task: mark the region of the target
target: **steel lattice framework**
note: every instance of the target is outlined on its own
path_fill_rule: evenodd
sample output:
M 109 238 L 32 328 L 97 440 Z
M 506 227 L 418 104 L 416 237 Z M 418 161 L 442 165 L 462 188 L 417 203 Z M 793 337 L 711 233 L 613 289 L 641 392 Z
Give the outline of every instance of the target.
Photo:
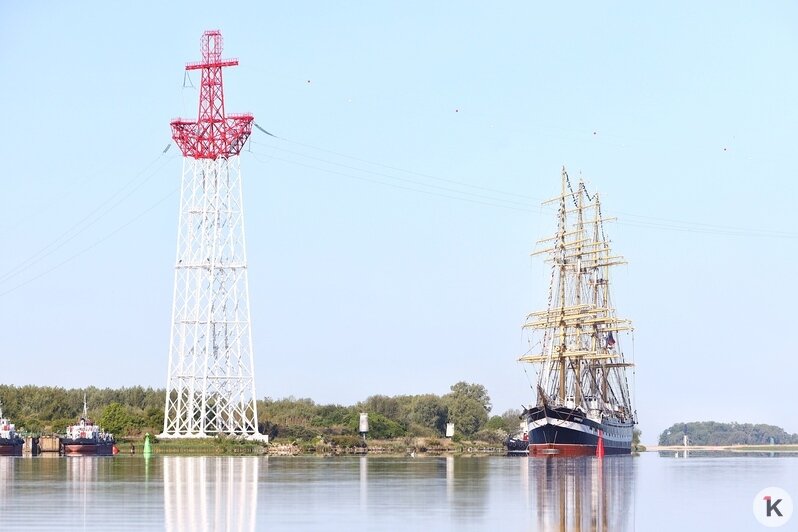
M 225 115 L 222 76 L 222 67 L 238 65 L 238 60 L 221 60 L 222 44 L 221 32 L 205 31 L 201 39 L 203 61 L 187 64 L 186 70 L 202 70 L 198 120 L 175 119 L 171 122 L 172 136 L 184 155 L 177 243 L 172 319 L 164 425 L 160 438 L 209 437 L 220 435 L 254 438 L 262 438 L 258 431 L 244 230 L 244 215 L 239 153 L 251 132 L 253 116 L 249 114 Z

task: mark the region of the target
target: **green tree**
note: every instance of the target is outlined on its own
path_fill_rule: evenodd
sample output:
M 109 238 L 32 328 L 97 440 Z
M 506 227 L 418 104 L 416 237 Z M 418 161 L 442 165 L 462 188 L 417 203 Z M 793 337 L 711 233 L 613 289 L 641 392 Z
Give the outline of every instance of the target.
M 488 419 L 488 413 L 482 403 L 476 399 L 470 397 L 454 398 L 450 397 L 447 401 L 449 414 L 449 421 L 454 423 L 455 429 L 464 435 L 469 437 L 474 435 L 484 426 Z
M 451 397 L 455 400 L 460 400 L 466 398 L 470 398 L 476 400 L 482 405 L 486 412 L 490 412 L 492 407 L 490 398 L 486 389 L 483 385 L 467 383 L 463 381 L 460 381 L 450 387 L 451 393 L 446 396 Z
M 401 414 L 401 409 L 400 400 L 395 397 L 391 397 L 383 395 L 373 395 L 357 405 L 359 411 L 371 413 L 379 413 L 387 418 L 399 421 Z
M 164 411 L 163 407 L 158 408 L 150 406 L 146 408 L 145 413 L 144 425 L 149 428 L 155 431 L 159 431 L 163 428 L 164 422 Z
M 439 435 L 444 435 L 449 412 L 447 405 L 439 396 L 432 394 L 414 396 L 411 404 L 410 421 L 424 427 L 432 429 Z
M 338 426 L 345 424 L 349 414 L 353 412 L 352 407 L 346 407 L 339 405 L 317 405 L 315 414 L 311 422 L 312 425 L 329 427 Z
M 489 430 L 501 430 L 507 432 L 507 429 L 505 421 L 503 417 L 498 415 L 495 415 L 490 417 L 484 427 L 484 429 Z
M 520 428 L 521 417 L 522 413 L 520 409 L 509 409 L 502 414 L 503 421 L 504 420 L 506 429 L 509 434 L 514 434 L 519 432 Z
M 491 405 L 490 398 L 485 387 L 478 384 L 472 384 L 462 381 L 450 386 L 451 392 L 443 398 L 449 413 L 449 421 L 455 423 L 455 430 L 466 436 L 472 436 L 477 432 L 487 423 Z
M 127 433 L 129 429 L 133 427 L 133 417 L 125 406 L 118 403 L 111 403 L 104 409 L 100 418 L 100 426 L 106 431 L 120 435 Z

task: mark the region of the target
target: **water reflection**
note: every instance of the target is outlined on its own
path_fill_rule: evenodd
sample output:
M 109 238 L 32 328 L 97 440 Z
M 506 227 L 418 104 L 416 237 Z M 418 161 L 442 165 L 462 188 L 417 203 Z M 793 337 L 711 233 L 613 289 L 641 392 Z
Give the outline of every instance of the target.
M 347 504 L 347 493 L 353 493 L 359 509 L 365 515 L 391 515 L 396 512 L 406 516 L 410 513 L 428 520 L 434 515 L 459 522 L 470 523 L 485 518 L 490 506 L 490 460 L 483 458 L 444 456 L 446 457 L 398 458 L 361 456 L 355 459 L 327 461 L 321 468 L 321 463 L 305 473 L 302 491 L 304 498 L 311 497 L 316 501 L 323 500 L 335 501 L 332 505 L 339 510 Z M 279 467 L 269 473 L 272 482 L 284 482 L 285 471 L 290 465 L 278 460 Z M 348 484 L 356 478 L 357 485 Z M 323 476 L 317 479 L 318 472 L 323 472 Z
M 661 458 L 739 458 L 743 457 L 754 458 L 793 458 L 798 457 L 798 452 L 790 451 L 752 451 L 710 450 L 694 449 L 696 450 L 668 451 L 659 451 L 657 455 Z
M 227 530 L 254 531 L 256 527 L 258 476 L 258 457 L 163 457 L 164 507 L 166 530 L 182 531 Z
M 488 480 L 490 462 L 484 457 L 446 457 L 446 470 L 448 502 L 452 518 L 456 521 L 470 522 L 483 517 L 486 512 L 491 491 Z
M 0 479 L 11 479 L 15 477 L 16 473 L 16 467 L 17 461 L 12 457 L 0 457 Z M 0 501 L 5 501 L 10 494 L 10 490 L 13 488 L 14 484 L 6 481 L 7 482 L 0 482 Z
M 588 457 L 577 458 L 529 459 L 531 473 L 534 479 L 532 483 L 534 505 L 536 509 L 539 529 L 547 531 L 613 531 L 634 530 L 634 491 L 636 460 L 631 457 L 610 457 L 603 459 Z
M 74 507 L 80 510 L 73 513 L 73 518 L 77 518 L 79 522 L 85 526 L 91 521 L 93 496 L 93 490 L 97 479 L 98 465 L 100 462 L 97 457 L 91 456 L 76 456 L 64 458 L 67 468 L 66 477 Z
M 361 510 L 366 508 L 368 504 L 368 458 L 362 455 L 359 459 L 359 484 L 360 506 Z

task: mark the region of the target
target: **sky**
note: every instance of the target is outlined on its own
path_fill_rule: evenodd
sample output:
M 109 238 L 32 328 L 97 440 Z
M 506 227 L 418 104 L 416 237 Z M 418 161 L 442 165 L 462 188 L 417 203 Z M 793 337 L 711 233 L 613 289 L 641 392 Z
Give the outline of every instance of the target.
M 540 202 L 558 194 L 561 167 L 601 195 L 613 248 L 629 262 L 615 270 L 613 298 L 619 315 L 633 321 L 635 337 L 621 335 L 625 354 L 635 359 L 634 398 L 644 442 L 654 443 L 659 433 L 675 422 L 705 420 L 770 423 L 798 433 L 794 391 L 798 354 L 792 331 L 798 240 L 796 194 L 798 7 L 794 2 L 676 2 L 551 5 L 529 2 L 239 2 L 234 5 L 204 2 L 37 2 L 0 5 L 0 83 L 3 208 L 0 212 L 0 355 L 4 361 L 3 384 L 73 387 L 166 386 L 181 157 L 170 137 L 169 120 L 196 117 L 198 74 L 184 75 L 185 62 L 199 61 L 202 31 L 222 30 L 225 57 L 239 58 L 240 65 L 223 71 L 227 112 L 250 112 L 271 137 L 255 130 L 242 158 L 257 397 L 309 397 L 319 403 L 353 404 L 375 394 L 445 394 L 458 380 L 486 385 L 496 414 L 533 402 L 534 368 L 516 362 L 526 348 L 521 326 L 527 313 L 545 308 L 549 270 L 533 252 L 536 241 L 554 232 L 554 212 Z

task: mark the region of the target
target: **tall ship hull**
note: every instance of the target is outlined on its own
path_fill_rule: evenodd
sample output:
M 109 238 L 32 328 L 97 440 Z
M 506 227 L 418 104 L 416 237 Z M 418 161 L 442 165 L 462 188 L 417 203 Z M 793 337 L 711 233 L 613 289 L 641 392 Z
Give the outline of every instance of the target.
M 631 321 L 617 316 L 611 293 L 611 267 L 626 263 L 610 249 L 610 241 L 605 235 L 604 220 L 598 194 L 590 194 L 581 180 L 576 188 L 572 187 L 567 171 L 562 170 L 561 195 L 544 203 L 557 205 L 557 228 L 554 235 L 539 241 L 544 247 L 532 255 L 544 254 L 552 267 L 546 308 L 528 314 L 522 327 L 528 336 L 529 350 L 518 360 L 534 365 L 538 380 L 532 388 L 536 396 L 536 403 L 523 409 L 520 433 L 507 441 L 508 453 L 525 448 L 529 455 L 555 456 L 627 454 L 631 452 L 636 417 L 626 374 L 634 365 L 626 360 L 621 344 L 622 337 L 633 332 Z
M 599 448 L 599 439 L 605 454 L 630 454 L 634 423 L 611 419 L 593 420 L 586 417 L 584 412 L 566 407 L 554 408 L 540 406 L 528 410 L 523 414 L 528 428 L 528 445 L 527 450 L 530 455 L 549 455 L 575 456 L 596 455 Z

